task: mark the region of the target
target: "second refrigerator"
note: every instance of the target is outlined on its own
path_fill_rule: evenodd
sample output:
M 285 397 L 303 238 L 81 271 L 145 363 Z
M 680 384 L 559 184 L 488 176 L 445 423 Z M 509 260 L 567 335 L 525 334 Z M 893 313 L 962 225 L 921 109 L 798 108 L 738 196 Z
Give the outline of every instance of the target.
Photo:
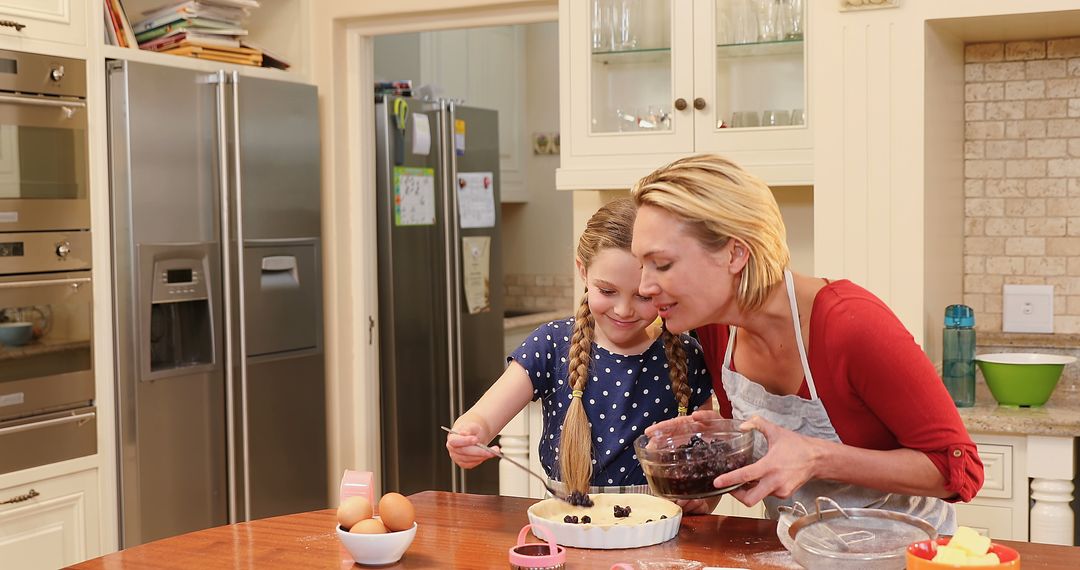
M 455 418 L 475 403 L 503 371 L 503 303 L 499 200 L 500 166 L 497 112 L 437 101 L 388 96 L 376 102 L 376 129 L 381 426 L 383 490 L 408 494 L 428 489 L 491 494 L 498 493 L 498 465 L 493 460 L 465 472 L 450 461 L 439 425 L 451 426 Z
M 311 85 L 165 67 L 133 62 L 110 62 L 108 88 L 115 332 L 122 548 L 221 524 L 327 507 L 328 500 L 327 447 L 322 329 L 319 130 L 316 89 Z

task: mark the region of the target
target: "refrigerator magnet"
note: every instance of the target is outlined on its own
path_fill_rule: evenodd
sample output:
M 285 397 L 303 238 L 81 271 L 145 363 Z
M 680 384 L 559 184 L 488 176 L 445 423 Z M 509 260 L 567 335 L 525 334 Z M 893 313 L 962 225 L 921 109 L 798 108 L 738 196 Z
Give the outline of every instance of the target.
M 465 142 L 466 124 L 464 120 L 460 119 L 455 119 L 454 130 L 454 142 L 455 152 L 457 156 L 464 156 L 465 152 Z

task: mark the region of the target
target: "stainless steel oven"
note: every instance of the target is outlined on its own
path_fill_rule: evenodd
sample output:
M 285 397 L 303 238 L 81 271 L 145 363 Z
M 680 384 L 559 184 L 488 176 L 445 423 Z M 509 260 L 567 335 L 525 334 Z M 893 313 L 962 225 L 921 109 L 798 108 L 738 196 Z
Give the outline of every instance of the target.
M 0 474 L 96 453 L 96 418 L 92 347 L 92 291 L 89 230 L 65 232 L 0 232 Z
M 0 50 L 0 232 L 84 229 L 89 227 L 87 110 L 86 66 L 83 60 Z

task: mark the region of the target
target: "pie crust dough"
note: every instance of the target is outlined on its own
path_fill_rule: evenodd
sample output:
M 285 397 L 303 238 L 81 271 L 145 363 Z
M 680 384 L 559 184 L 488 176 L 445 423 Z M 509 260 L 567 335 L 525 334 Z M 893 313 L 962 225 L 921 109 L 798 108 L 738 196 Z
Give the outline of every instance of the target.
M 592 519 L 588 524 L 601 526 L 605 525 L 632 526 L 645 524 L 649 519 L 653 522 L 662 520 L 661 515 L 672 518 L 681 512 L 681 508 L 669 500 L 645 494 L 632 493 L 618 494 L 601 493 L 589 495 L 595 504 L 591 507 L 572 506 L 567 502 L 552 498 L 544 500 L 534 505 L 530 510 L 538 517 L 558 523 L 573 526 L 579 526 L 572 523 L 566 523 L 562 520 L 568 515 L 580 517 L 587 515 Z M 631 508 L 630 516 L 617 519 L 614 514 L 614 505 Z

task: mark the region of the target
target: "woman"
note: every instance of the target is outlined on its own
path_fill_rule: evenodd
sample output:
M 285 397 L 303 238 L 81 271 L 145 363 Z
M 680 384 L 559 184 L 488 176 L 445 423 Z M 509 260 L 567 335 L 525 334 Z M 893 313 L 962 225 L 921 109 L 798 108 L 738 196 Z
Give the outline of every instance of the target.
M 697 329 L 723 416 L 744 420 L 743 429 L 758 428 L 768 441 L 768 451 L 758 462 L 715 478 L 716 488 L 750 482 L 731 494 L 748 506 L 764 499 L 771 519 L 776 517 L 778 506 L 798 501 L 810 507 L 817 496 L 829 496 L 843 506 L 882 508 L 917 515 L 949 535 L 956 527 L 952 501 L 969 501 L 981 487 L 984 472 L 975 447 L 932 364 L 897 318 L 879 298 L 847 280 L 834 281 L 789 272 L 785 230 L 779 209 L 768 186 L 726 159 L 708 154 L 681 159 L 641 179 L 632 191 L 639 208 L 631 248 L 642 264 L 641 295 L 650 297 L 670 330 L 677 333 Z M 709 410 L 670 422 L 693 421 L 717 416 Z

